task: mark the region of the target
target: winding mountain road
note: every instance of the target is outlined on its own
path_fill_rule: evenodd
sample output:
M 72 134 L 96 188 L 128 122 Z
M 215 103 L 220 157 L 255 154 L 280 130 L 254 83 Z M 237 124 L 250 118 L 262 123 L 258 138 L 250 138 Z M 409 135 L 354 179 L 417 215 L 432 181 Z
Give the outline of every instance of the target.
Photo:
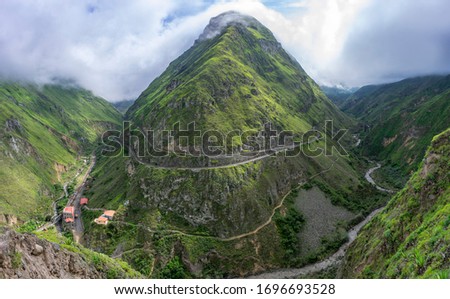
M 362 228 L 365 225 L 384 208 L 380 208 L 373 211 L 362 221 L 348 231 L 348 241 L 344 244 L 333 254 L 324 260 L 299 268 L 280 269 L 275 271 L 267 272 L 247 277 L 250 279 L 272 279 L 295 278 L 306 275 L 311 275 L 327 269 L 333 266 L 338 266 L 341 262 L 347 250 L 356 238 L 359 232 Z M 278 205 L 273 208 L 271 215 L 268 220 L 253 230 L 249 232 L 230 237 L 224 238 L 186 233 L 178 230 L 158 230 L 152 229 L 141 224 L 136 225 L 152 233 L 161 232 L 197 237 L 201 237 L 219 240 L 220 241 L 231 241 L 241 239 L 257 233 L 266 226 L 271 223 L 277 209 L 279 209 L 284 203 L 284 201 L 290 193 L 290 190 L 282 199 Z M 377 185 L 370 176 L 372 172 L 381 167 L 379 163 L 377 166 L 370 169 L 366 172 L 365 178 L 372 184 Z M 338 157 L 328 168 L 310 177 L 309 180 L 326 172 L 332 169 L 335 164 L 338 160 Z M 385 189 L 380 187 L 382 191 L 391 193 L 394 191 Z M 118 253 L 113 256 L 116 258 L 120 257 L 124 253 Z M 127 222 L 119 222 L 128 225 L 135 225 Z M 298 188 L 302 186 L 305 182 L 300 182 Z
M 362 227 L 366 224 L 376 215 L 384 208 L 380 208 L 375 210 L 369 215 L 361 222 L 352 228 L 348 233 L 348 241 L 339 248 L 334 254 L 322 261 L 299 268 L 282 269 L 271 272 L 268 272 L 257 275 L 246 277 L 249 279 L 281 279 L 298 278 L 299 276 L 310 275 L 327 269 L 333 266 L 337 266 L 342 260 L 348 248 L 351 244 L 356 238 L 358 234 Z
M 247 164 L 253 162 L 261 160 L 272 156 L 280 152 L 285 151 L 292 150 L 302 146 L 308 144 L 318 141 L 324 138 L 322 137 L 314 137 L 313 139 L 307 142 L 297 144 L 289 146 L 276 148 L 272 149 L 272 152 L 246 160 L 230 164 L 214 166 L 189 167 L 165 166 L 151 164 L 143 161 L 137 156 L 134 150 L 130 149 L 131 156 L 139 163 L 145 166 L 152 168 L 170 170 L 185 170 L 196 171 L 216 169 L 221 169 L 234 167 Z M 256 153 L 260 153 L 264 151 L 259 151 Z
M 384 208 L 380 208 L 375 210 L 362 221 L 352 228 L 348 233 L 348 241 L 339 248 L 334 254 L 322 261 L 299 268 L 282 269 L 270 272 L 267 272 L 247 277 L 250 279 L 274 279 L 297 278 L 301 276 L 310 275 L 314 274 L 327 269 L 333 266 L 338 266 L 341 262 L 347 250 L 356 238 L 361 228 L 380 212 Z M 394 193 L 394 191 L 382 188 L 375 183 L 371 176 L 372 172 L 382 167 L 378 162 L 376 167 L 371 168 L 366 172 L 365 177 L 367 181 L 375 186 L 378 190 L 389 193 Z
M 152 233 L 160 232 L 165 233 L 171 233 L 172 235 L 176 234 L 194 237 L 200 237 L 213 239 L 221 241 L 231 241 L 241 239 L 257 233 L 262 229 L 271 223 L 274 216 L 277 210 L 283 205 L 285 200 L 293 190 L 300 188 L 305 182 L 314 178 L 322 174 L 331 170 L 339 158 L 336 158 L 329 167 L 303 181 L 300 182 L 297 187 L 292 189 L 287 193 L 283 197 L 278 205 L 273 208 L 270 216 L 267 221 L 266 221 L 257 227 L 252 231 L 237 235 L 229 237 L 224 238 L 215 236 L 211 236 L 198 234 L 193 234 L 185 232 L 179 230 L 167 229 L 161 230 L 153 229 L 142 224 L 135 224 L 123 221 L 114 221 L 115 223 L 119 223 L 127 225 L 140 227 Z
M 379 208 L 368 215 L 365 219 L 348 231 L 348 241 L 339 248 L 335 253 L 324 260 L 301 268 L 281 269 L 276 271 L 263 273 L 258 275 L 247 277 L 250 278 L 267 278 L 271 279 L 284 278 L 294 278 L 305 275 L 310 275 L 327 269 L 332 266 L 338 265 L 344 256 L 348 248 L 355 239 L 362 227 L 366 224 L 383 209 Z M 298 145 L 282 148 L 275 150 L 271 153 L 267 154 L 243 161 L 227 165 L 196 167 L 169 167 L 149 164 L 140 160 L 136 155 L 134 151 L 130 150 L 134 159 L 139 163 L 152 168 L 184 170 L 196 171 L 212 169 L 219 169 L 233 167 L 257 161 L 272 156 L 278 152 L 285 151 L 289 149 L 293 149 L 304 144 L 303 143 Z M 230 237 L 224 238 L 210 236 L 191 234 L 177 230 L 155 230 L 140 224 L 138 226 L 143 228 L 150 232 L 162 232 L 197 237 L 202 237 L 216 239 L 222 241 L 231 241 L 247 237 L 257 233 L 272 222 L 273 217 L 278 209 L 284 204 L 284 201 L 291 191 L 290 190 L 282 199 L 278 205 L 273 208 L 271 215 L 268 220 L 253 230 L 249 232 Z M 390 193 L 394 193 L 394 191 L 383 188 L 377 185 L 370 175 L 382 165 L 378 163 L 376 167 L 370 168 L 365 175 L 366 180 L 373 185 L 380 191 Z M 328 168 L 320 172 L 309 178 L 310 179 L 332 169 L 338 158 Z M 317 138 L 306 143 L 309 144 L 322 138 Z M 297 188 L 304 184 L 304 182 L 300 182 Z M 362 141 L 358 140 L 356 146 Z M 130 223 L 124 222 L 122 223 L 131 225 Z M 121 256 L 119 254 L 115 256 Z

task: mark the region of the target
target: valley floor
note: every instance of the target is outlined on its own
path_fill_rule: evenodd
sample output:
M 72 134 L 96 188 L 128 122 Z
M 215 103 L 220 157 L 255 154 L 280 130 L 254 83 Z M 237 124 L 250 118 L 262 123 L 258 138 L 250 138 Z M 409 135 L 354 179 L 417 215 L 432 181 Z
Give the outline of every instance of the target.
M 348 241 L 340 247 L 336 252 L 324 260 L 299 268 L 281 269 L 276 271 L 272 271 L 247 277 L 250 279 L 279 279 L 292 278 L 307 277 L 327 270 L 333 268 L 339 269 L 341 263 L 349 246 L 353 243 L 362 227 L 366 224 L 384 208 L 379 208 L 370 213 L 366 218 L 348 231 Z M 378 186 L 371 176 L 373 172 L 381 167 L 381 163 L 377 163 L 377 166 L 369 169 L 365 175 L 366 180 L 375 186 L 378 190 L 389 193 L 394 193 L 394 191 L 382 188 L 383 187 Z

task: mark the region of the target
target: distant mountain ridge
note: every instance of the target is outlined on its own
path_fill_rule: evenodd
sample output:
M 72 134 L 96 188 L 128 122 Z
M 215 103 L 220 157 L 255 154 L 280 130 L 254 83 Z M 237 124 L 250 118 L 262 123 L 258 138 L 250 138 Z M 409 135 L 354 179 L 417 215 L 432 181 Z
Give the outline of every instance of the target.
M 436 75 L 406 79 L 398 82 L 388 84 L 364 86 L 350 96 L 341 107 L 344 111 L 354 116 L 366 127 L 362 143 L 363 155 L 371 156 L 381 160 L 387 160 L 391 164 L 400 167 L 404 173 L 408 173 L 416 169 L 434 135 L 438 134 L 450 126 L 450 75 L 442 76 Z
M 325 95 L 335 104 L 339 107 L 344 104 L 348 97 L 350 97 L 353 93 L 359 89 L 360 88 L 347 88 L 336 86 L 327 86 L 324 85 L 320 86 Z
M 129 108 L 130 107 L 132 106 L 135 100 L 124 100 L 122 101 L 112 103 L 112 104 L 120 113 L 125 114 Z

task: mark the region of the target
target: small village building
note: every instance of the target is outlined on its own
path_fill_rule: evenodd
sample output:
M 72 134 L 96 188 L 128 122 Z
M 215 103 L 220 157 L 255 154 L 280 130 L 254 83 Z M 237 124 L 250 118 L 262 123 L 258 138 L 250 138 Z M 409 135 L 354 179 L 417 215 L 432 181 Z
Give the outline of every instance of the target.
M 101 216 L 97 218 L 93 221 L 97 224 L 102 225 L 107 225 L 109 220 L 108 219 L 108 218 Z
M 73 218 L 71 219 L 75 218 L 75 210 L 74 206 L 66 206 L 63 210 L 63 217 L 64 219 Z
M 102 216 L 108 219 L 108 220 L 112 220 L 116 212 L 117 211 L 111 210 L 108 210 L 104 211 L 104 212 Z
M 107 225 L 108 223 L 108 222 L 112 220 L 116 212 L 117 211 L 111 210 L 105 210 L 103 214 L 99 217 L 94 220 L 95 223 L 98 224 L 103 225 Z

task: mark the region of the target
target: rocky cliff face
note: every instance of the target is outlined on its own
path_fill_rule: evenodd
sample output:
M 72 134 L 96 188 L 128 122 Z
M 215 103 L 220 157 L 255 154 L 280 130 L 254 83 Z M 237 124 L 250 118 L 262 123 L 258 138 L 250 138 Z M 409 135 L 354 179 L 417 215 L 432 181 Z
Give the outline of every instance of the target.
M 59 244 L 40 239 L 36 236 L 31 234 L 20 234 L 12 230 L 6 229 L 2 232 L 0 228 L 0 279 L 11 278 L 39 279 L 56 278 L 115 278 L 115 276 L 124 278 L 134 276 L 114 268 L 114 266 L 98 265 L 102 263 L 100 257 L 97 262 L 92 263 L 87 255 L 80 253 L 71 252 Z
M 0 236 L 0 278 L 71 278 L 102 278 L 102 274 L 88 265 L 81 257 L 62 248 L 58 245 L 39 239 L 35 236 L 28 234 L 19 234 L 11 230 L 7 230 L 4 234 Z

